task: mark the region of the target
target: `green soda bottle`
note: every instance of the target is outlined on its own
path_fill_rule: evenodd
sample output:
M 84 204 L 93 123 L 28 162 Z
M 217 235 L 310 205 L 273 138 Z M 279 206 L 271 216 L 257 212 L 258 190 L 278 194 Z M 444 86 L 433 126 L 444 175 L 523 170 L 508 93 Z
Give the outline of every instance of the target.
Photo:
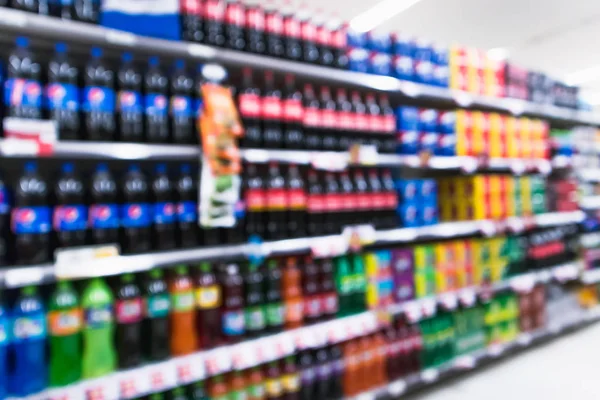
M 335 272 L 336 290 L 337 288 L 339 302 L 338 315 L 340 317 L 346 316 L 350 314 L 352 309 L 352 303 L 353 281 L 350 268 L 350 265 L 346 256 L 342 256 L 335 259 Z
M 64 386 L 78 381 L 81 376 L 81 350 L 80 339 L 82 324 L 82 313 L 77 293 L 70 282 L 60 281 L 57 285 L 49 300 L 48 324 L 49 328 L 50 362 L 49 369 L 49 384 L 53 387 Z
M 353 290 L 352 299 L 352 313 L 360 313 L 366 311 L 366 276 L 363 254 L 351 254 Z
M 86 379 L 100 377 L 114 371 L 117 359 L 115 349 L 113 344 L 114 332 L 114 316 L 113 311 L 114 297 L 108 285 L 100 278 L 94 278 L 88 285 L 85 290 L 82 297 L 82 305 L 84 313 L 83 344 L 84 342 L 83 357 L 83 377 Z

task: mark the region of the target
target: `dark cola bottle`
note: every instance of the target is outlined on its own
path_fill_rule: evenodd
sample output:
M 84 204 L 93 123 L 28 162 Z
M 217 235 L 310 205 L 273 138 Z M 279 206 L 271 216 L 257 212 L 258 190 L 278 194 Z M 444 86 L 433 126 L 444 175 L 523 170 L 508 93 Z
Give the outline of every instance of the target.
M 166 143 L 169 139 L 168 114 L 168 103 L 167 96 L 169 83 L 167 78 L 160 66 L 160 61 L 158 57 L 151 57 L 149 60 L 149 66 L 144 78 L 145 102 L 145 123 L 146 141 L 156 143 Z
M 195 42 L 204 42 L 203 4 L 204 0 L 180 0 L 180 19 L 182 34 L 182 38 L 184 41 Z
M 383 169 L 381 172 L 381 179 L 380 179 L 385 200 L 385 212 L 383 228 L 388 229 L 392 229 L 398 227 L 398 218 L 397 213 L 398 197 L 393 179 L 391 170 L 387 169 Z
M 338 134 L 339 132 L 338 143 L 338 151 L 348 151 L 352 144 L 352 131 L 354 130 L 353 121 L 354 123 L 352 105 L 348 99 L 346 90 L 341 88 L 337 90 L 336 97 L 336 107 Z
M 357 212 L 354 219 L 354 224 L 361 224 L 369 221 L 368 217 L 371 207 L 370 195 L 367 181 L 366 180 L 363 171 L 357 168 L 353 172 L 352 177 L 355 191 Z
M 322 141 L 320 128 L 321 122 L 320 102 L 316 97 L 312 84 L 305 84 L 304 88 L 303 99 L 304 106 L 303 109 L 303 127 L 305 139 L 305 145 L 308 150 L 322 150 Z
M 303 6 L 298 16 L 300 22 L 302 43 L 302 60 L 309 63 L 317 63 L 319 60 L 319 50 L 317 46 L 317 28 L 313 21 L 312 15 L 309 10 L 307 10 L 306 6 Z
M 266 194 L 261 173 L 257 164 L 246 164 L 244 168 L 245 177 L 244 181 L 243 195 L 246 207 L 245 233 L 248 238 L 254 235 L 264 237 L 266 200 Z
M 42 107 L 41 66 L 36 60 L 29 48 L 29 39 L 25 37 L 18 37 L 16 40 L 16 48 L 9 54 L 6 80 L 4 83 L 4 96 L 5 116 L 30 119 L 42 119 Z
M 285 58 L 296 61 L 301 60 L 302 56 L 301 35 L 301 27 L 300 22 L 295 13 L 295 10 L 291 0 L 286 0 L 282 13 L 283 19 L 283 42 L 285 50 Z
M 306 237 L 306 231 L 307 196 L 305 185 L 298 166 L 294 164 L 290 164 L 288 167 L 288 172 L 286 182 L 288 217 L 287 219 L 288 237 Z
M 331 45 L 333 53 L 334 59 L 333 65 L 338 68 L 343 69 L 347 69 L 349 61 L 347 54 L 348 49 L 347 42 L 347 26 L 340 20 L 336 18 L 331 23 L 332 25 L 330 29 L 332 33 L 332 38 Z
M 55 55 L 48 64 L 48 82 L 45 91 L 46 107 L 48 111 L 48 115 L 50 119 L 56 121 L 59 139 L 62 140 L 76 140 L 80 138 L 79 93 L 78 83 L 79 75 L 79 70 L 71 61 L 67 54 L 67 46 L 63 43 L 57 43 L 55 47 Z
M 273 240 L 283 239 L 287 236 L 286 221 L 286 194 L 285 181 L 281 173 L 279 165 L 275 162 L 269 163 L 268 178 L 266 184 L 266 202 L 267 216 L 266 235 L 268 239 Z
M 359 91 L 353 91 L 351 95 L 352 111 L 353 109 L 354 126 L 355 134 L 354 132 L 353 142 L 355 143 L 366 144 L 370 138 L 369 129 L 369 125 L 366 107 L 362 100 Z
M 311 169 L 308 174 L 307 207 L 307 229 L 309 236 L 322 236 L 325 232 L 325 225 L 324 221 L 326 213 L 325 210 L 325 198 L 323 186 L 316 171 Z
M 394 111 L 390 104 L 388 95 L 380 95 L 379 107 L 381 111 L 382 125 L 382 146 L 381 153 L 394 154 L 397 146 L 395 133 L 396 131 L 396 120 Z
M 276 57 L 283 57 L 285 53 L 283 42 L 283 18 L 276 5 L 273 0 L 268 0 L 265 6 L 265 29 L 266 35 L 265 39 L 266 43 L 266 53 L 271 56 Z
M 89 223 L 92 244 L 117 244 L 119 240 L 119 228 L 120 220 L 119 215 L 118 192 L 117 185 L 106 163 L 98 164 L 91 178 L 91 184 L 89 188 L 88 198 L 90 203 L 89 210 Z
M 40 13 L 40 1 L 38 0 L 11 0 L 10 2 L 10 6 L 15 9 L 34 13 Z
M 245 67 L 242 71 L 242 86 L 239 91 L 237 96 L 238 108 L 242 122 L 245 129 L 245 133 L 241 141 L 241 147 L 246 148 L 258 148 L 262 147 L 262 142 L 261 111 L 261 95 L 260 90 L 255 85 L 253 81 L 253 70 Z
M 176 216 L 177 223 L 178 243 L 180 247 L 187 248 L 195 247 L 201 244 L 201 240 L 198 223 L 198 195 L 197 182 L 192 173 L 190 164 L 183 164 L 180 168 L 180 174 L 175 184 L 175 188 L 177 196 L 177 218 Z
M 331 95 L 330 88 L 325 86 L 320 88 L 320 104 L 322 144 L 322 149 L 326 151 L 335 151 L 339 149 L 338 138 L 339 136 L 337 131 L 338 125 L 337 126 L 336 104 Z
M 275 84 L 274 76 L 272 71 L 265 71 L 264 80 L 264 90 L 261 99 L 261 112 L 263 127 L 263 144 L 265 148 L 280 149 L 283 147 L 283 137 L 281 120 L 282 118 L 282 94 Z
M 226 47 L 236 50 L 242 51 L 246 49 L 245 26 L 246 26 L 245 22 L 246 14 L 244 4 L 237 0 L 226 0 L 225 17 L 225 29 Z
M 142 361 L 142 345 L 143 297 L 133 274 L 125 274 L 120 277 L 116 290 L 116 299 L 115 308 L 116 326 L 115 345 L 118 350 L 118 364 L 119 368 L 124 369 L 135 367 Z
M 381 133 L 382 129 L 381 118 L 381 111 L 375 100 L 375 96 L 372 92 L 366 95 L 366 103 L 365 101 L 366 110 L 366 114 L 368 123 L 368 127 L 369 139 L 366 144 L 372 145 L 376 147 L 378 151 L 381 151 L 382 145 L 382 140 Z
M 285 90 L 283 98 L 283 119 L 284 123 L 283 130 L 283 137 L 284 147 L 288 149 L 300 149 L 304 148 L 304 136 L 302 127 L 303 123 L 303 113 L 302 94 L 296 87 L 294 75 L 288 73 L 285 77 Z
M 175 144 L 190 144 L 196 142 L 195 131 L 194 127 L 195 121 L 193 110 L 193 102 L 194 80 L 190 75 L 183 60 L 176 60 L 170 82 L 171 94 L 169 109 L 171 136 Z
M 340 188 L 333 172 L 329 171 L 325 173 L 324 196 L 326 210 L 325 223 L 325 234 L 336 234 L 340 233 L 342 225 L 340 220 L 340 216 L 342 213 L 342 208 L 340 192 Z
M 247 0 L 246 5 L 245 34 L 246 38 L 246 50 L 253 53 L 264 54 L 266 50 L 265 35 L 265 14 L 258 0 Z
M 153 205 L 153 222 L 152 226 L 153 230 L 152 234 L 153 240 L 153 249 L 158 250 L 169 250 L 175 248 L 176 242 L 176 230 L 177 222 L 176 207 L 174 199 L 174 190 L 165 164 L 156 164 L 153 179 L 151 183 L 151 189 Z
M 340 172 L 339 180 L 340 194 L 343 211 L 339 217 L 342 225 L 345 226 L 354 225 L 356 220 L 357 210 L 357 206 L 355 190 L 353 183 L 347 170 Z
M 130 142 L 142 142 L 143 138 L 143 101 L 141 91 L 142 87 L 142 74 L 133 62 L 133 57 L 131 53 L 124 53 L 122 57 L 122 63 L 117 74 L 117 86 L 118 88 L 116 110 L 117 108 L 117 127 L 121 141 Z
M 370 190 L 371 200 L 373 207 L 371 217 L 373 226 L 377 229 L 382 229 L 385 224 L 386 211 L 385 196 L 384 189 L 379 179 L 376 168 L 370 168 L 368 171 L 368 185 Z
M 205 0 L 204 5 L 204 30 L 205 34 L 204 41 L 207 44 L 215 46 L 222 47 L 225 45 L 225 28 L 224 24 L 225 20 L 225 4 L 224 0 Z
M 84 85 L 82 102 L 83 118 L 87 139 L 95 141 L 111 141 L 115 140 L 116 133 L 115 112 L 114 72 L 106 66 L 102 59 L 102 49 L 98 48 L 92 48 L 91 53 L 91 58 L 85 67 L 84 74 Z
M 321 21 L 317 23 L 317 41 L 319 56 L 319 64 L 326 66 L 332 66 L 334 62 L 334 56 L 332 48 L 332 34 L 331 27 L 330 23 L 324 15 L 322 10 L 318 10 L 317 18 Z
M 74 0 L 74 5 L 75 19 L 79 21 L 90 23 L 98 23 L 100 13 L 101 1 L 97 0 Z
M 55 248 L 61 248 L 83 246 L 85 243 L 88 225 L 88 210 L 85 204 L 85 190 L 83 181 L 75 171 L 73 163 L 64 163 L 61 168 L 61 173 L 54 187 L 54 195 L 55 205 L 53 216 L 53 223 L 55 234 Z

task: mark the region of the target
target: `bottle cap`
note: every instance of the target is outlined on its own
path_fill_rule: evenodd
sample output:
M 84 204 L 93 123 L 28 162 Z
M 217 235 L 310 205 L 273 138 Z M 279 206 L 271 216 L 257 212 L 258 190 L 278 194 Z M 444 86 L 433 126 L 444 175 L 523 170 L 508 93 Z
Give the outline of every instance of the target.
M 185 67 L 185 61 L 181 59 L 177 59 L 175 62 L 175 68 L 180 69 L 184 69 Z
M 74 170 L 74 164 L 69 162 L 68 163 L 64 163 L 62 166 L 62 172 L 67 173 L 72 173 Z
M 29 38 L 22 36 L 18 37 L 17 36 L 16 43 L 17 47 L 22 48 L 28 47 L 29 45 Z
M 130 273 L 129 273 L 121 276 L 121 281 L 126 283 L 130 283 L 134 281 L 134 275 Z
M 151 278 L 155 279 L 159 279 L 162 278 L 163 274 L 161 269 L 156 268 L 151 270 L 150 270 L 149 274 Z
M 126 63 L 127 62 L 129 62 L 133 60 L 133 56 L 130 52 L 126 52 L 122 54 L 122 61 Z
M 176 268 L 176 273 L 179 275 L 186 275 L 187 273 L 187 267 L 184 265 L 178 265 Z
M 91 52 L 92 57 L 97 58 L 98 58 L 102 57 L 103 53 L 103 51 L 101 48 L 97 47 L 92 47 Z
M 107 172 L 108 170 L 108 165 L 105 163 L 99 163 L 98 165 L 97 163 L 96 171 L 103 172 Z
M 153 56 L 149 58 L 149 65 L 154 67 L 159 65 L 159 57 L 157 56 Z
M 68 48 L 68 46 L 63 42 L 59 42 L 55 44 L 55 49 L 56 53 L 66 53 Z
M 188 164 L 182 164 L 180 167 L 180 172 L 186 174 L 192 173 L 191 172 L 191 166 Z
M 30 161 L 26 163 L 24 167 L 26 173 L 27 172 L 36 172 L 37 170 L 37 163 L 34 161 Z
M 37 288 L 34 286 L 27 286 L 22 289 L 22 294 L 28 296 L 32 296 L 36 294 L 37 292 Z
M 164 164 L 160 163 L 162 164 L 157 164 L 155 167 L 155 171 L 162 174 L 167 172 L 167 169 L 166 164 Z

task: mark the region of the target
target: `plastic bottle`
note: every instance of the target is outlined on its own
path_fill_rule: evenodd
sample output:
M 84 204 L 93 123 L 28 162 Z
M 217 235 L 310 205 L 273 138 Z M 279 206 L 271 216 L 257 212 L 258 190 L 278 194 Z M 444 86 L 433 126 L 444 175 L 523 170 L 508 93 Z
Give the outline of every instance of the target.
M 228 392 L 228 388 L 224 380 L 223 375 L 218 375 L 210 378 L 208 386 L 208 393 L 211 400 L 229 400 Z
M 273 71 L 267 70 L 264 75 L 264 88 L 261 99 L 261 114 L 262 122 L 263 144 L 264 148 L 281 149 L 283 146 L 283 134 L 281 121 L 283 117 L 282 96 L 281 90 L 276 86 Z
M 358 387 L 361 383 L 357 380 L 363 378 L 359 376 L 360 366 L 360 360 L 362 355 L 359 351 L 357 340 L 350 340 L 343 345 L 343 349 L 345 369 L 343 384 L 345 396 L 353 396 L 359 393 Z
M 253 263 L 249 263 L 244 278 L 244 284 L 245 302 L 246 306 L 244 311 L 246 331 L 246 336 L 250 338 L 255 338 L 264 334 L 266 327 L 266 314 L 265 297 L 263 289 L 265 279 L 261 268 Z
M 344 395 L 343 390 L 344 363 L 343 358 L 343 353 L 342 349 L 340 345 L 332 345 L 328 349 L 332 367 L 332 373 L 329 390 L 328 398 L 335 399 L 342 399 Z
M 286 198 L 285 181 L 280 169 L 279 164 L 272 161 L 269 165 L 267 182 L 266 183 L 266 196 L 267 216 L 266 237 L 271 240 L 278 240 L 287 237 L 286 218 Z
M 117 364 L 117 355 L 113 344 L 114 332 L 114 319 L 113 310 L 114 298 L 110 289 L 101 278 L 94 278 L 88 284 L 82 295 L 82 306 L 84 315 L 83 340 L 82 375 L 83 379 L 89 379 L 103 376 L 113 371 Z
M 47 84 L 45 88 L 45 105 L 49 118 L 57 122 L 58 138 L 61 140 L 76 140 L 81 139 L 80 132 L 81 124 L 79 114 L 79 90 L 78 86 L 79 70 L 77 66 L 73 65 L 67 55 L 67 46 L 63 43 L 57 43 L 55 46 L 55 54 L 48 64 L 47 77 L 48 75 Z
M 282 103 L 283 135 L 283 144 L 286 149 L 303 149 L 305 146 L 303 129 L 302 129 L 304 113 L 302 101 L 302 93 L 297 89 L 294 75 L 290 74 L 285 74 L 285 84 Z
M 204 38 L 204 22 L 203 1 L 182 1 L 179 3 L 180 7 L 179 11 L 182 36 L 182 40 L 189 42 L 203 42 Z
M 284 31 L 283 24 L 283 18 L 277 7 L 273 0 L 267 0 L 265 6 L 265 20 L 266 42 L 266 53 L 271 56 L 276 57 L 283 57 L 285 54 L 285 50 L 283 42 L 283 35 Z
M 380 181 L 375 168 L 369 168 L 367 178 L 370 191 L 371 202 L 373 206 L 371 214 L 371 222 L 375 229 L 382 229 L 385 224 L 386 210 L 386 198 Z
M 304 265 L 302 269 L 302 286 L 303 308 L 304 320 L 305 324 L 313 324 L 319 322 L 322 316 L 322 306 L 319 281 L 319 270 L 315 262 L 311 257 L 308 256 L 304 258 Z
M 283 400 L 300 400 L 300 376 L 295 360 L 294 356 L 289 356 L 284 359 L 283 363 L 282 374 Z
M 359 91 L 351 91 L 351 98 L 352 108 L 354 120 L 354 128 L 355 141 L 365 145 L 372 138 L 369 132 L 369 124 L 368 120 L 366 107 L 362 100 Z
M 366 283 L 365 272 L 364 259 L 362 254 L 354 254 L 349 256 L 350 258 L 352 274 L 352 284 L 353 288 L 351 309 L 353 313 L 359 313 L 366 310 Z
M 85 204 L 85 189 L 82 181 L 75 173 L 73 163 L 64 163 L 61 168 L 61 174 L 54 188 L 55 206 L 53 214 L 53 225 L 56 237 L 56 247 L 60 248 L 79 246 L 85 245 L 88 221 L 88 209 Z
M 221 342 L 221 315 L 220 308 L 223 302 L 222 295 L 222 290 L 211 264 L 207 262 L 202 262 L 197 271 L 195 281 L 195 294 L 197 311 L 196 320 L 196 324 L 200 342 L 200 346 L 204 349 L 209 349 L 218 346 Z
M 301 60 L 302 56 L 301 35 L 301 27 L 300 22 L 295 13 L 295 8 L 291 1 L 292 0 L 285 0 L 284 7 L 282 10 L 283 24 L 283 42 L 285 50 L 285 58 L 296 61 Z
M 123 230 L 121 243 L 124 253 L 141 253 L 150 251 L 151 247 L 151 229 L 152 213 L 149 202 L 149 189 L 145 175 L 141 171 L 138 165 L 130 165 L 124 177 L 122 188 L 122 201 L 120 217 Z
M 98 23 L 99 19 L 101 1 L 97 0 L 74 0 L 75 18 L 80 21 L 84 22 L 93 23 Z
M 78 296 L 71 283 L 67 281 L 59 281 L 49 299 L 48 316 L 49 344 L 49 385 L 53 387 L 58 386 L 66 386 L 79 380 L 81 376 L 81 363 L 82 359 L 81 342 L 81 332 L 83 320 L 83 315 Z
M 316 398 L 328 398 L 330 391 L 333 370 L 332 369 L 333 366 L 331 361 L 329 358 L 329 353 L 325 347 L 320 347 L 315 352 L 315 359 L 317 379 L 315 387 Z
M 325 196 L 323 187 L 316 171 L 311 169 L 308 174 L 307 203 L 307 227 L 308 235 L 312 237 L 324 235 L 325 231 L 325 226 L 324 222 L 325 216 Z
M 180 166 L 180 173 L 176 182 L 177 204 L 177 214 L 176 218 L 177 222 L 178 245 L 184 248 L 195 247 L 201 244 L 201 239 L 198 224 L 198 193 L 195 180 L 192 175 L 191 167 L 188 163 Z
M 300 21 L 302 44 L 302 60 L 308 63 L 317 63 L 319 59 L 319 50 L 317 46 L 317 28 L 313 21 L 313 17 L 310 12 L 307 5 L 303 4 L 300 8 L 300 12 L 297 17 Z
M 363 172 L 361 169 L 357 168 L 353 172 L 352 176 L 353 178 L 353 184 L 355 191 L 356 200 L 357 208 L 357 215 L 354 221 L 355 225 L 356 224 L 364 223 L 368 219 L 367 215 L 373 207 L 372 202 L 370 197 L 369 188 Z
M 397 212 L 398 202 L 398 195 L 395 189 L 395 185 L 392 176 L 391 170 L 387 169 L 383 169 L 381 172 L 380 179 L 385 201 L 385 216 L 383 217 L 384 221 L 382 225 L 382 229 L 391 229 L 395 228 L 399 225 Z
M 240 371 L 235 371 L 231 373 L 230 372 L 228 385 L 229 389 L 229 400 L 246 400 L 248 396 L 247 382 L 242 372 Z
M 325 174 L 324 194 L 325 210 L 325 216 L 324 233 L 332 235 L 340 233 L 342 228 L 340 217 L 343 217 L 342 200 L 341 190 L 333 172 L 328 170 Z
M 3 303 L 0 303 L 0 398 L 6 398 L 8 393 L 9 375 L 9 353 L 12 340 L 11 323 L 10 317 Z
M 293 329 L 302 326 L 304 314 L 303 313 L 302 283 L 302 274 L 297 264 L 297 259 L 294 257 L 288 257 L 282 274 L 282 286 L 283 298 L 285 306 L 285 329 Z
M 175 248 L 176 244 L 176 208 L 174 200 L 174 193 L 170 178 L 169 178 L 165 164 L 157 164 L 155 167 L 155 172 L 152 183 L 152 193 L 154 205 L 153 218 L 153 230 L 152 234 L 153 242 L 153 249 L 160 250 L 169 250 Z
M 16 396 L 27 396 L 38 392 L 46 388 L 47 380 L 46 338 L 47 334 L 46 325 L 46 316 L 43 302 L 36 288 L 30 286 L 22 289 L 19 296 L 14 305 L 11 315 L 13 323 L 12 332 L 12 366 L 9 377 L 9 392 Z
M 305 146 L 307 150 L 322 150 L 322 139 L 321 126 L 322 122 L 320 106 L 321 105 L 315 94 L 312 84 L 305 84 L 303 90 L 303 128 L 305 139 Z
M 170 349 L 169 342 L 170 338 L 169 323 L 169 314 L 171 307 L 171 303 L 166 282 L 160 269 L 154 269 L 149 272 L 143 286 L 144 304 L 144 318 L 142 326 L 142 338 L 143 352 L 147 359 L 154 361 L 158 361 L 166 359 L 170 353 Z
M 239 266 L 236 264 L 228 264 L 223 266 L 221 274 L 221 281 L 223 292 L 222 315 L 222 327 L 224 340 L 229 344 L 236 343 L 243 339 L 246 330 L 244 314 L 245 301 L 244 300 L 244 290 L 243 279 L 241 275 Z
M 237 95 L 237 100 L 240 117 L 245 130 L 244 136 L 241 139 L 240 146 L 244 148 L 258 148 L 262 146 L 263 134 L 261 124 L 261 109 L 262 105 L 260 89 L 254 84 L 253 77 L 253 72 L 251 68 L 247 67 L 242 69 L 242 81 L 240 89 Z
M 120 141 L 139 143 L 143 141 L 143 111 L 144 107 L 142 95 L 142 74 L 135 64 L 131 53 L 123 53 L 121 60 L 121 64 L 117 74 L 117 85 L 118 89 L 116 106 L 117 116 L 117 124 Z
M 355 129 L 354 122 L 354 115 L 352 109 L 352 105 L 348 99 L 346 90 L 342 88 L 338 88 L 336 92 L 336 110 L 337 128 L 339 132 L 338 145 L 338 151 L 348 151 L 353 143 L 352 134 Z
M 198 335 L 196 329 L 196 314 L 194 308 L 194 299 L 193 284 L 188 275 L 188 269 L 184 266 L 178 266 L 175 271 L 174 275 L 169 283 L 169 291 L 171 295 L 170 333 L 171 353 L 175 356 L 190 354 L 198 349 Z
M 312 400 L 316 399 L 316 368 L 314 364 L 313 354 L 312 350 L 303 350 L 298 357 L 298 367 L 300 371 L 300 389 L 299 396 L 300 400 Z
M 319 276 L 318 281 L 320 285 L 319 291 L 320 297 L 322 316 L 321 320 L 326 321 L 331 320 L 335 318 L 339 310 L 338 298 L 336 290 L 336 286 L 334 274 L 334 269 L 333 260 L 326 258 L 318 260 L 317 264 L 319 271 Z
M 248 400 L 266 400 L 266 392 L 264 379 L 263 374 L 260 367 L 253 367 L 248 370 L 246 374 L 246 380 L 248 383 Z
M 335 59 L 333 52 L 333 37 L 331 29 L 331 23 L 323 14 L 323 10 L 317 10 L 317 17 L 317 34 L 316 41 L 318 46 L 319 56 L 319 64 L 326 66 L 333 66 Z
M 145 127 L 146 141 L 154 143 L 165 143 L 169 141 L 168 97 L 167 96 L 169 85 L 168 79 L 160 67 L 160 59 L 157 57 L 151 57 L 148 64 L 148 68 L 144 77 L 145 107 Z
M 11 223 L 11 218 L 10 214 L 11 210 L 11 200 L 9 197 L 9 190 L 2 177 L 0 175 L 0 266 L 6 265 L 12 254 L 11 254 L 14 250 L 10 244 L 12 244 Z
M 265 387 L 267 396 L 266 398 L 270 400 L 283 400 L 283 390 L 281 377 L 281 373 L 278 362 L 271 362 L 266 365 L 265 370 Z
M 14 117 L 30 119 L 38 119 L 42 118 L 42 97 L 41 78 L 41 66 L 35 59 L 29 49 L 29 39 L 25 37 L 18 37 L 16 40 L 16 48 L 9 54 L 6 80 L 4 83 L 4 104 L 5 106 L 4 115 L 8 117 Z
M 124 369 L 135 367 L 141 362 L 142 356 L 142 335 L 143 303 L 142 296 L 133 274 L 126 274 L 121 276 L 116 292 L 116 301 L 115 312 L 117 325 L 116 330 L 116 345 L 118 357 L 118 364 L 119 368 Z
M 9 3 L 11 7 L 16 9 L 34 13 L 41 13 L 39 12 L 43 10 L 43 7 L 40 7 L 40 1 L 38 0 L 31 1 L 21 0 L 14 0 Z
M 347 170 L 343 171 L 339 176 L 338 183 L 340 191 L 340 198 L 343 211 L 339 217 L 342 226 L 348 226 L 353 225 L 357 218 L 356 219 L 358 208 L 357 199 L 355 193 L 355 189 L 353 183 Z
M 117 189 L 117 185 L 106 164 L 101 163 L 97 165 L 91 179 L 91 184 L 89 188 L 89 198 L 91 203 L 89 207 L 89 226 L 91 233 L 91 240 L 93 244 L 106 244 L 119 242 L 119 210 Z
M 348 67 L 349 60 L 347 55 L 348 51 L 347 38 L 347 26 L 341 22 L 341 20 L 335 18 L 330 21 L 330 30 L 332 33 L 331 39 L 331 43 L 334 59 L 333 65 L 338 68 L 343 69 L 347 69 Z
M 278 260 L 272 259 L 267 262 L 267 270 L 265 274 L 264 288 L 266 303 L 266 313 L 267 331 L 271 334 L 278 333 L 283 330 L 285 318 L 285 310 L 282 295 L 282 274 Z
M 249 163 L 244 166 L 245 179 L 243 181 L 243 196 L 245 201 L 246 207 L 245 234 L 247 238 L 254 236 L 263 237 L 265 229 L 265 222 L 266 194 L 258 164 Z
M 193 113 L 193 102 L 192 100 L 194 88 L 194 80 L 190 75 L 184 60 L 177 60 L 174 65 L 174 69 L 171 75 L 170 84 L 171 97 L 169 110 L 171 135 L 174 143 L 179 144 L 189 144 L 198 142 L 195 134 L 195 121 Z
M 379 95 L 379 105 L 383 122 L 383 142 L 382 151 L 383 153 L 394 154 L 396 151 L 397 141 L 395 133 L 396 131 L 396 120 L 394 111 L 390 104 L 388 95 Z
M 14 194 L 15 198 L 11 216 L 11 229 L 15 237 L 15 263 L 20 264 L 37 264 L 45 262 L 50 259 L 49 250 L 49 234 L 51 227 L 51 212 L 48 203 L 48 195 L 47 183 L 38 173 L 36 162 L 26 162 L 24 170 L 24 174 L 20 177 Z
M 264 54 L 266 50 L 265 35 L 265 14 L 258 0 L 245 0 L 246 8 L 246 47 L 249 52 L 260 54 Z
M 307 195 L 304 185 L 304 181 L 301 177 L 299 167 L 293 163 L 288 166 L 288 172 L 286 181 L 287 209 L 288 210 L 287 221 L 288 237 L 305 237 L 307 234 L 306 223 Z
M 243 3 L 238 0 L 226 0 L 225 17 L 224 15 L 225 23 L 225 45 L 229 48 L 242 51 L 246 49 L 245 26 L 246 11 Z
M 102 49 L 95 47 L 91 51 L 91 57 L 85 67 L 84 80 L 84 86 L 82 96 L 82 103 L 83 119 L 86 139 L 94 141 L 114 141 L 116 137 L 115 106 L 114 77 L 114 72 L 106 66 L 102 59 L 103 53 Z
M 204 41 L 207 44 L 214 46 L 222 47 L 226 44 L 225 35 L 225 0 L 205 0 L 204 9 L 204 14 L 205 18 L 204 23 L 204 30 L 205 34 Z
M 336 103 L 333 99 L 329 87 L 323 86 L 320 89 L 320 112 L 321 116 L 320 120 L 322 140 L 322 149 L 326 151 L 334 151 L 338 150 L 340 146 L 338 142 L 340 134 L 339 129 L 339 125 L 337 119 Z
M 205 386 L 203 381 L 198 381 L 188 386 L 187 390 L 188 398 L 187 400 L 210 400 L 206 391 L 205 390 Z
M 335 259 L 335 276 L 337 291 L 338 292 L 339 306 L 338 316 L 341 317 L 346 316 L 352 313 L 353 277 L 351 271 L 350 264 L 347 256 L 340 256 Z

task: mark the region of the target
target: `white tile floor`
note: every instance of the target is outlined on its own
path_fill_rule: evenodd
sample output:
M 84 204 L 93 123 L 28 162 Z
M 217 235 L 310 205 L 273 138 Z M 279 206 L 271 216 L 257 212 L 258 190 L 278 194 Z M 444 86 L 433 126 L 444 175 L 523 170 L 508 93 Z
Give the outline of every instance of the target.
M 532 349 L 491 365 L 480 372 L 468 374 L 462 378 L 442 383 L 428 391 L 419 393 L 407 398 L 407 400 L 569 400 L 600 400 L 600 322 L 596 324 Z

